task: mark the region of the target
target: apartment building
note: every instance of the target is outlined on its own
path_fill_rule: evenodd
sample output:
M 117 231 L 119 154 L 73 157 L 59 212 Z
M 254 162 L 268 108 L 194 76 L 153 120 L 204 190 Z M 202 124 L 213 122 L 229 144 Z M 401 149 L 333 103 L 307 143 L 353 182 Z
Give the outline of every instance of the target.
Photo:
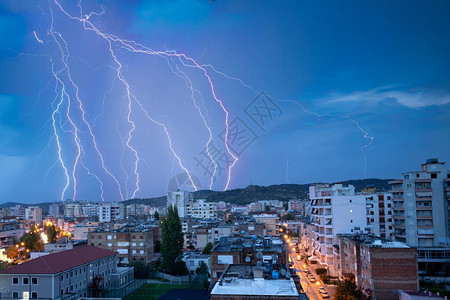
M 386 193 L 373 193 L 366 195 L 367 213 L 367 223 L 370 228 L 370 232 L 382 238 L 387 239 L 394 239 L 394 228 L 393 209 L 393 205 L 392 194 Z
M 229 266 L 225 269 L 218 282 L 211 291 L 211 300 L 220 300 L 231 299 L 236 300 L 261 299 L 284 300 L 300 300 L 298 291 L 294 281 L 291 277 L 289 271 L 285 266 L 275 265 L 271 271 L 262 267 L 253 265 L 242 265 L 234 264 Z
M 349 277 L 353 277 L 363 293 L 369 299 L 399 299 L 399 290 L 416 292 L 419 287 L 418 280 L 417 257 L 416 249 L 410 247 L 404 243 L 379 238 L 373 235 L 338 234 L 338 249 L 337 264 L 340 278 Z
M 397 240 L 405 242 L 409 245 L 416 247 L 431 247 L 450 246 L 450 225 L 449 221 L 450 199 L 450 172 L 446 170 L 445 162 L 439 162 L 438 159 L 428 159 L 425 164 L 421 164 L 421 170 L 408 172 L 403 173 L 403 179 L 391 181 L 392 191 L 394 198 L 394 208 L 395 236 Z
M 140 230 L 136 229 L 126 229 L 124 228 L 119 230 L 104 232 L 106 231 L 94 231 L 88 233 L 88 245 L 95 246 L 104 249 L 117 252 L 118 262 L 125 264 L 137 261 L 140 261 L 146 264 L 152 261 L 154 252 L 154 235 L 153 228 Z
M 266 263 L 270 263 L 286 265 L 288 262 L 288 252 L 282 240 L 277 237 L 264 237 L 240 236 L 234 235 L 236 236 L 222 237 L 219 242 L 215 245 L 211 251 L 211 277 L 213 281 L 217 281 L 221 276 L 228 265 L 235 264 L 260 265 Z
M 88 296 L 88 288 L 95 281 L 100 285 L 107 288 L 111 283 L 112 275 L 117 272 L 117 255 L 115 252 L 90 246 L 84 246 L 69 250 L 43 256 L 6 269 L 0 272 L 0 293 L 2 298 L 9 299 L 78 299 L 82 297 Z
M 43 221 L 42 212 L 42 208 L 41 208 L 38 206 L 34 206 L 30 207 L 27 207 L 25 210 L 25 219 L 36 224 L 42 225 L 42 219 Z
M 199 200 L 192 202 L 187 203 L 186 206 L 186 215 L 189 217 L 201 219 L 213 219 L 217 218 L 217 207 L 216 203 L 212 202 L 208 202 L 204 199 L 199 199 Z
M 310 195 L 311 219 L 311 228 L 312 230 L 310 238 L 311 245 L 308 247 L 311 254 L 323 265 L 329 267 L 330 273 L 334 275 L 337 271 L 334 264 L 333 245 L 337 243 L 337 233 L 354 233 L 357 231 L 363 231 L 367 228 L 366 205 L 366 195 L 355 195 L 354 186 L 350 185 L 345 187 L 341 184 L 335 184 L 333 185 L 322 185 L 310 186 L 309 191 Z
M 392 188 L 391 192 L 393 196 L 395 239 L 406 243 L 411 246 L 416 247 L 418 251 L 419 271 L 422 274 L 426 274 L 429 268 L 434 269 L 442 268 L 441 273 L 445 274 L 444 265 L 450 263 L 450 173 L 446 168 L 446 164 L 433 157 L 422 164 L 420 171 L 413 171 L 402 173 L 402 179 L 396 180 L 390 182 Z
M 107 222 L 116 221 L 124 219 L 125 215 L 124 207 L 122 204 L 118 203 L 102 202 L 98 207 L 98 212 L 99 222 Z
M 62 216 L 61 204 L 56 203 L 52 203 L 54 204 L 49 205 L 49 209 L 48 216 L 56 218 L 58 218 Z
M 187 209 L 186 210 L 187 205 L 192 203 L 193 201 L 193 197 L 192 193 L 185 191 L 179 191 L 173 192 L 169 191 L 168 193 L 167 200 L 167 208 L 171 205 L 175 207 L 176 206 L 178 210 L 178 214 L 180 218 L 183 218 L 188 216 Z

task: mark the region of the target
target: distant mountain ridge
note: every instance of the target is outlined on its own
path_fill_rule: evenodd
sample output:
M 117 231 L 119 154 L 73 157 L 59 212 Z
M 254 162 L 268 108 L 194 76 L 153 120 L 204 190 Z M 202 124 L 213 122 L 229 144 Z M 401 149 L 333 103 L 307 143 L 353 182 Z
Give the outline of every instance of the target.
M 294 198 L 301 199 L 307 199 L 309 190 L 309 186 L 322 183 L 312 183 L 308 184 L 284 184 L 265 186 L 250 185 L 245 188 L 225 191 L 221 191 L 203 190 L 194 192 L 194 199 L 205 199 L 212 202 L 223 201 L 230 203 L 235 203 L 241 205 L 247 204 L 259 200 L 276 200 L 287 201 Z M 338 182 L 344 184 L 350 184 L 355 186 L 356 192 L 359 192 L 366 187 L 371 186 L 375 187 L 377 192 L 385 192 L 389 190 L 389 186 L 388 182 L 393 179 L 384 179 L 370 178 L 372 179 L 348 180 Z M 137 204 L 144 204 L 158 207 L 166 205 L 167 196 L 148 198 L 138 199 L 140 198 L 126 200 L 122 202 L 124 205 Z M 27 204 L 15 202 L 7 202 L 0 205 L 0 207 L 9 208 L 19 204 L 25 206 L 39 205 L 43 210 L 47 211 L 50 204 L 50 202 L 31 204 Z

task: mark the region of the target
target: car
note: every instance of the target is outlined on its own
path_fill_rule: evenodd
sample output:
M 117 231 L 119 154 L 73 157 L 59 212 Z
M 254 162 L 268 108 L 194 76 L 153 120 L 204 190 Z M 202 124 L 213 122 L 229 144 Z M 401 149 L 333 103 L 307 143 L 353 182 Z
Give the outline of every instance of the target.
M 330 298 L 330 296 L 328 292 L 327 291 L 323 291 L 325 292 L 322 292 L 322 298 Z
M 305 268 L 303 269 L 304 273 L 309 273 L 309 269 L 307 268 Z
M 319 287 L 318 292 L 319 290 L 319 293 L 327 292 L 326 291 L 324 287 Z
M 312 276 L 307 278 L 309 279 L 309 281 L 313 283 L 314 282 L 316 282 L 315 278 Z

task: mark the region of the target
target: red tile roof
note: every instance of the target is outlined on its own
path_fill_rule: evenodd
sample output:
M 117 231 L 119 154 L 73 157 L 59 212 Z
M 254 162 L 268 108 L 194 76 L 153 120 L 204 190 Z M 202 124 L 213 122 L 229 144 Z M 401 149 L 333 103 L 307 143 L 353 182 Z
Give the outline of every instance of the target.
M 34 259 L 1 271 L 0 274 L 56 274 L 69 269 L 86 264 L 110 256 L 117 254 L 117 252 L 112 251 L 92 246 L 81 246 L 73 249 L 59 252 L 39 257 Z

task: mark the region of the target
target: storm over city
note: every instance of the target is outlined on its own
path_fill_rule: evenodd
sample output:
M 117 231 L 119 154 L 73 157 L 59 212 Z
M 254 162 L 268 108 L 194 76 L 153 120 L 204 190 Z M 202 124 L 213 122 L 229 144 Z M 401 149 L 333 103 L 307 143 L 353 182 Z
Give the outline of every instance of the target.
M 0 298 L 11 299 L 323 299 L 421 299 L 449 296 L 450 252 L 450 172 L 445 164 L 450 162 L 450 2 L 444 1 L 342 1 L 134 0 L 40 0 L 30 1 L 2 0 L 0 10 Z

